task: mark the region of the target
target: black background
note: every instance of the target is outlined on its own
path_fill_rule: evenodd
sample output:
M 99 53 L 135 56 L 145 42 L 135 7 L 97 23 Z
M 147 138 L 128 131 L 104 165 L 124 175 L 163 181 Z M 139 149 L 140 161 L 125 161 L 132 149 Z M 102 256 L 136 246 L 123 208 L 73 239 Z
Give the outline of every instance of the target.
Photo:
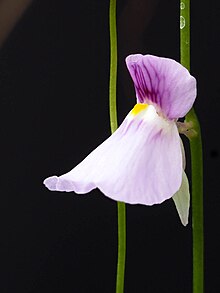
M 65 173 L 82 160 L 88 153 L 110 135 L 108 105 L 109 51 L 108 12 L 108 1 L 99 0 L 77 1 L 40 0 L 33 2 L 0 50 L 0 100 L 1 166 L 1 254 L 1 292 L 45 293 L 52 292 L 73 292 L 80 293 L 97 292 L 115 293 L 115 283 L 117 248 L 117 207 L 115 202 L 105 197 L 97 190 L 83 196 L 48 191 L 41 183 L 47 176 Z M 207 5 L 201 1 L 191 1 L 191 16 L 192 32 L 191 39 L 191 72 L 198 80 L 198 96 L 195 107 L 201 122 L 204 146 L 204 172 L 205 254 L 206 292 L 218 292 L 219 234 L 219 218 L 220 196 L 218 187 L 219 179 L 219 96 L 220 92 L 219 71 L 220 64 L 219 27 L 219 8 L 216 1 L 209 1 Z M 173 202 L 169 200 L 158 206 L 148 207 L 139 205 L 127 207 L 127 256 L 125 286 L 125 293 L 191 292 L 192 272 L 191 257 L 191 221 L 185 229 L 179 221 Z M 118 1 L 119 64 L 118 83 L 118 115 L 120 123 L 135 102 L 135 95 L 123 59 L 130 53 L 148 53 L 179 60 L 179 2 L 175 1 L 137 1 L 132 13 L 125 13 L 130 1 Z M 187 170 L 190 176 L 190 159 L 188 155 Z M 146 18 L 139 16 L 144 11 L 142 5 L 146 8 Z M 190 147 L 186 144 L 187 154 Z

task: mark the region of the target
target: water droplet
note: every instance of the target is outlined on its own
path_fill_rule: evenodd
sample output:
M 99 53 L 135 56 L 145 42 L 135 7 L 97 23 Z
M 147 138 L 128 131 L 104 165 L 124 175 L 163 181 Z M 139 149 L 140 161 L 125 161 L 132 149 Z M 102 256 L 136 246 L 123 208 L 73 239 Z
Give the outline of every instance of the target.
M 181 2 L 180 4 L 180 8 L 181 10 L 185 9 L 185 5 L 184 2 Z
M 180 16 L 180 29 L 183 29 L 185 26 L 185 18 L 182 16 Z

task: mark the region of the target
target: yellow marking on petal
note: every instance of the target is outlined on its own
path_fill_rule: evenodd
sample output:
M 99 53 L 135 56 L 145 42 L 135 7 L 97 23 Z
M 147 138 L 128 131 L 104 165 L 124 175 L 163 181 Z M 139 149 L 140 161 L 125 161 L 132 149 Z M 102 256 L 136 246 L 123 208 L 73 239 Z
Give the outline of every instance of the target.
M 146 107 L 150 106 L 148 104 L 144 104 L 138 103 L 138 105 L 137 103 L 131 111 L 131 114 L 136 115 L 140 113 L 142 111 L 146 109 L 148 108 Z

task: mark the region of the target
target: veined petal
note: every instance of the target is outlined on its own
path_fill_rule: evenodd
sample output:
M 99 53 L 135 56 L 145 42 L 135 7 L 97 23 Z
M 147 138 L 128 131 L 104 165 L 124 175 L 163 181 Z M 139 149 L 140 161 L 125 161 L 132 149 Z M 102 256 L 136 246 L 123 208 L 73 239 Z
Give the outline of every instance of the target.
M 196 81 L 194 77 L 190 75 L 187 69 L 177 62 L 171 59 L 158 57 L 150 55 L 145 55 L 138 54 L 134 55 L 131 55 L 126 58 L 126 63 L 134 83 L 138 102 L 143 103 L 152 104 L 169 119 L 176 119 L 184 116 L 191 109 L 196 97 Z
M 44 183 L 50 190 L 69 191 L 74 191 L 77 193 L 85 193 L 97 187 L 107 196 L 115 200 L 133 204 L 139 203 L 149 205 L 160 203 L 173 196 L 180 187 L 182 179 L 182 159 L 180 139 L 175 122 L 165 120 L 157 114 L 154 106 L 147 106 L 145 107 L 136 107 L 129 113 L 119 128 L 105 141 L 84 159 L 82 162 L 69 172 L 59 177 L 54 176 L 46 179 Z
M 184 171 L 183 171 L 181 187 L 180 188 L 175 194 L 172 198 L 173 198 L 175 205 L 181 221 L 184 226 L 186 226 L 188 223 L 189 211 L 190 204 L 190 200 L 189 185 L 187 177 Z

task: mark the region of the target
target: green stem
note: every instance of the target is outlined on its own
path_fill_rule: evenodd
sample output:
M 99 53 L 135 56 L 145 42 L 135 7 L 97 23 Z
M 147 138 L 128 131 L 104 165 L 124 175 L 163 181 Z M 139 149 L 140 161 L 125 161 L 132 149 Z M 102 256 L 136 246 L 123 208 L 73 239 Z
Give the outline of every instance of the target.
M 109 14 L 109 18 L 110 40 L 110 67 L 109 88 L 109 104 L 110 124 L 112 133 L 116 130 L 118 126 L 117 121 L 117 113 L 116 96 L 117 74 L 117 40 L 116 19 L 116 0 L 110 0 Z
M 117 116 L 116 95 L 117 73 L 117 41 L 116 18 L 116 0 L 110 0 L 109 15 L 110 40 L 110 67 L 109 90 L 109 106 L 110 122 L 112 134 L 117 128 Z M 124 293 L 124 275 L 125 269 L 126 247 L 126 207 L 124 203 L 119 202 L 117 203 L 118 213 L 118 257 L 117 268 L 116 289 L 116 293 Z
M 118 257 L 117 270 L 116 289 L 116 293 L 123 293 L 124 291 L 124 276 L 125 268 L 126 248 L 126 208 L 125 204 L 121 202 L 117 202 L 118 210 Z
M 192 218 L 193 240 L 193 293 L 204 293 L 204 248 L 203 207 L 203 166 L 202 147 L 202 143 L 200 127 L 194 110 L 191 110 L 187 116 L 185 121 L 192 121 L 194 129 L 197 133 L 196 137 L 190 140 L 191 159 L 192 179 Z
M 199 122 L 194 109 L 190 109 L 192 110 L 187 114 L 186 119 L 187 122 L 191 121 L 193 123 L 193 127 L 196 132 L 196 136 L 190 139 L 191 162 L 192 176 L 192 222 L 193 244 L 193 293 L 204 293 L 204 234 L 203 211 L 203 167 L 202 146 L 202 142 L 200 126 Z M 180 48 L 181 62 L 183 66 L 190 70 L 190 0 L 180 0 Z
M 181 64 L 189 70 L 190 70 L 190 0 L 180 0 L 180 54 Z

